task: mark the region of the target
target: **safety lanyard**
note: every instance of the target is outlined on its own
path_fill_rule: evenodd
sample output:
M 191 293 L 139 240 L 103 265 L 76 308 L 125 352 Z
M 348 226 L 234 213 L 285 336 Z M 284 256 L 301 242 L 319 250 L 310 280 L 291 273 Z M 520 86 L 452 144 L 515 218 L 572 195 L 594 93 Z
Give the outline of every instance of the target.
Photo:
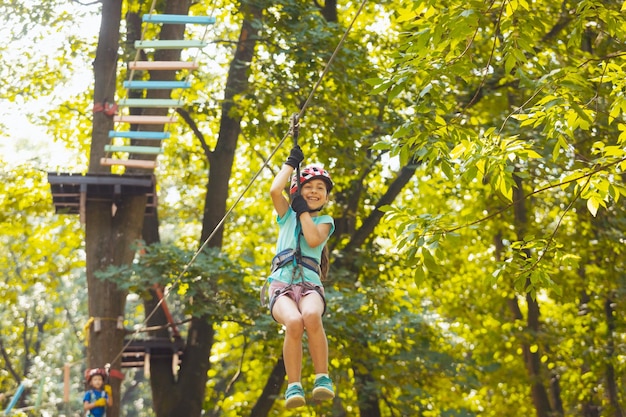
M 300 238 L 302 235 L 302 230 L 299 217 L 296 217 L 296 223 L 295 236 L 296 244 L 293 262 L 293 267 L 291 280 L 291 284 L 294 284 L 299 277 L 301 283 L 304 284 L 304 272 L 301 260 L 302 254 L 300 244 Z M 299 127 L 299 118 L 296 112 L 291 119 L 291 130 L 293 138 L 293 145 L 298 147 Z M 300 195 L 301 190 L 300 177 L 300 164 L 298 163 L 296 167 L 296 191 L 295 196 Z

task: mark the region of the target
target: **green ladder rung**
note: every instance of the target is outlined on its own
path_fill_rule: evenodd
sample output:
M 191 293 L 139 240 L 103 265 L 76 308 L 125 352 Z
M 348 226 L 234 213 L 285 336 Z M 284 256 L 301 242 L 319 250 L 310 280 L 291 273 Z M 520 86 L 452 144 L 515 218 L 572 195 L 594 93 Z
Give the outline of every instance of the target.
M 134 81 L 124 81 L 123 86 L 129 89 L 178 89 L 176 88 L 186 89 L 191 87 L 191 82 L 187 81 Z
M 174 49 L 197 48 L 202 48 L 208 45 L 208 43 L 203 41 L 197 40 L 147 40 L 143 41 L 135 41 L 135 49 Z
M 140 154 L 147 154 L 156 155 L 162 153 L 162 149 L 160 147 L 140 146 L 123 146 L 109 145 L 105 145 L 104 152 L 124 152 Z
M 118 102 L 118 106 L 125 107 L 137 107 L 156 108 L 175 107 L 179 107 L 183 104 L 179 100 L 173 99 L 123 99 Z
M 169 132 L 140 131 L 120 131 L 110 130 L 109 133 L 109 138 L 128 138 L 133 139 L 156 140 L 160 140 L 167 139 L 171 136 Z
M 142 21 L 152 23 L 177 24 L 198 24 L 205 25 L 214 24 L 216 20 L 214 17 L 208 16 L 194 16 L 184 15 L 162 14 L 148 14 L 142 16 Z
M 200 68 L 198 62 L 179 61 L 134 61 L 129 63 L 129 69 L 132 70 L 193 70 Z

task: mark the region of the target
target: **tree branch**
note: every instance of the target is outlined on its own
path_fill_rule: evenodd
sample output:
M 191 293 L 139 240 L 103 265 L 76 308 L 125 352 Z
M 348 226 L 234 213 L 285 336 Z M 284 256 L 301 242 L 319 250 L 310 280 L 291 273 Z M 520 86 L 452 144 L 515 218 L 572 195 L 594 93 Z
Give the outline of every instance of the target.
M 18 384 L 21 383 L 21 379 L 19 375 L 15 370 L 9 357 L 8 353 L 5 348 L 4 346 L 2 337 L 0 335 L 0 353 L 4 359 L 6 368 L 13 377 Z

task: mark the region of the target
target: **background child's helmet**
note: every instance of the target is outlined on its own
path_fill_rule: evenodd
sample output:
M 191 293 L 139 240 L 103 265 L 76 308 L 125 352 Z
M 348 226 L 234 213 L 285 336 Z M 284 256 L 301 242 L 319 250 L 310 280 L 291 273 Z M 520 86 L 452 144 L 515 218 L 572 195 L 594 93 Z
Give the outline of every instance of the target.
M 103 380 L 106 380 L 106 376 L 107 376 L 106 370 L 101 368 L 96 368 L 92 369 L 87 369 L 85 372 L 85 377 L 86 383 L 90 383 L 91 380 L 93 376 L 98 375 L 102 376 Z
M 319 166 L 307 166 L 300 171 L 300 185 L 303 185 L 308 182 L 314 179 L 319 179 L 323 180 L 326 184 L 328 193 L 332 190 L 334 184 L 329 174 L 326 170 Z M 297 184 L 296 174 L 294 174 L 291 181 L 290 194 L 295 194 L 298 188 Z

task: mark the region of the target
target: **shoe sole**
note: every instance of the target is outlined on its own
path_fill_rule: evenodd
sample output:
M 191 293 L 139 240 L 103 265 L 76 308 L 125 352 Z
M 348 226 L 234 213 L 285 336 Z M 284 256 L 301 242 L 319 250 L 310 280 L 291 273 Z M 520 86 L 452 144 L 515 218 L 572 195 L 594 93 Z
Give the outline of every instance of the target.
M 301 396 L 293 396 L 286 400 L 285 405 L 287 409 L 291 409 L 300 407 L 305 405 L 306 403 L 305 398 Z
M 334 392 L 326 388 L 322 387 L 318 387 L 313 389 L 312 393 L 312 397 L 314 401 L 323 401 L 332 400 L 335 396 Z

